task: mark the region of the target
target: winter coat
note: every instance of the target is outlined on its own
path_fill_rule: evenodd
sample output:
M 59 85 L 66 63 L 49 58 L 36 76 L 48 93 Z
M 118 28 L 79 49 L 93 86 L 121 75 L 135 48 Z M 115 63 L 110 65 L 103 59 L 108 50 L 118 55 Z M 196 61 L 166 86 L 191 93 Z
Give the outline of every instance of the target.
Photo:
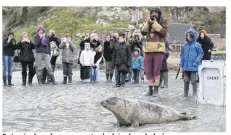
M 94 52 L 91 50 L 85 50 L 87 49 L 83 50 L 80 56 L 80 64 L 84 66 L 92 66 L 94 63 L 94 58 L 95 52 Z
M 213 50 L 214 45 L 210 38 L 206 35 L 205 35 L 204 39 L 201 39 L 199 35 L 199 37 L 197 41 L 199 42 L 197 43 L 200 43 L 204 53 L 204 55 L 202 59 L 203 60 L 210 60 L 211 58 L 211 54 L 212 48 Z M 210 51 L 210 52 L 208 51 L 209 49 Z
M 125 43 L 121 43 L 117 45 L 116 45 L 114 49 L 113 54 L 112 60 L 113 66 L 122 66 L 120 65 L 124 64 L 129 67 L 131 66 L 131 53 L 130 49 L 128 45 L 125 45 Z
M 147 22 L 142 26 L 142 30 L 141 31 L 142 35 L 146 35 L 147 37 L 147 41 L 143 48 L 143 50 L 145 53 L 150 52 L 165 52 L 165 38 L 167 34 L 168 30 L 168 24 L 167 20 L 163 18 L 162 13 L 163 12 L 159 11 L 159 15 L 160 17 L 155 24 L 150 24 Z
M 183 67 L 184 71 L 198 71 L 198 67 L 204 54 L 202 49 L 199 43 L 196 41 L 197 33 L 194 29 L 190 28 L 192 29 L 189 29 L 187 33 L 190 32 L 192 32 L 194 36 L 193 40 L 191 42 L 187 42 L 186 45 L 185 43 L 181 51 L 181 55 L 180 58 L 181 58 L 180 62 L 180 66 Z
M 35 49 L 35 46 L 33 42 L 31 40 L 28 44 L 28 42 L 24 42 L 20 41 L 19 43 L 18 41 L 17 48 L 19 51 L 20 49 L 20 54 L 19 56 L 20 62 L 34 62 L 35 60 L 33 49 Z
M 75 45 L 74 45 L 73 41 L 70 42 L 62 42 L 59 46 L 60 49 L 63 49 L 62 54 L 62 62 L 70 63 L 74 63 L 75 59 L 75 54 L 74 53 L 75 49 Z M 67 44 L 69 43 L 69 47 L 67 47 Z
M 138 70 L 144 69 L 144 65 L 143 58 L 140 53 L 140 50 L 138 49 L 137 48 L 138 52 L 137 56 L 132 56 L 132 69 L 140 69 Z
M 102 50 L 104 50 L 103 54 L 106 61 L 112 61 L 112 57 L 113 49 L 112 42 L 108 41 L 105 41 L 104 44 L 104 49 Z
M 34 36 L 34 41 L 35 45 L 36 53 L 43 53 L 50 54 L 51 50 L 50 47 L 50 43 L 49 38 L 46 34 L 44 38 L 45 38 L 44 43 L 42 41 L 39 35 L 36 34 L 35 38 Z
M 8 44 L 8 38 L 5 38 L 3 41 L 3 56 L 14 56 L 15 52 L 14 52 L 16 48 L 16 40 L 15 39 L 11 39 L 11 40 Z
M 169 56 L 169 44 L 167 40 L 165 42 L 165 53 L 164 54 L 162 63 L 160 71 L 163 72 L 164 72 L 168 71 L 167 60 Z

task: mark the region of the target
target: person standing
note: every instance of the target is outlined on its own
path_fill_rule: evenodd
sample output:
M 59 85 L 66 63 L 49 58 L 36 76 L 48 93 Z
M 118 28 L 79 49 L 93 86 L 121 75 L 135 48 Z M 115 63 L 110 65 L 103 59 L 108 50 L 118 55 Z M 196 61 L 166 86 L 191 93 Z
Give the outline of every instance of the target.
M 141 52 L 139 48 L 137 48 L 133 51 L 132 62 L 132 66 L 133 74 L 134 82 L 132 83 L 137 84 L 139 83 L 140 71 L 143 70 L 144 67 L 143 62 L 143 57 L 141 56 Z
M 35 49 L 35 46 L 33 42 L 29 40 L 28 35 L 26 32 L 23 32 L 22 36 L 22 40 L 17 44 L 17 49 L 20 50 L 20 54 L 19 57 L 22 67 L 22 85 L 25 86 L 26 86 L 27 74 L 27 66 L 29 69 L 29 74 L 28 85 L 32 86 L 32 80 L 34 75 L 33 70 L 33 66 L 35 61 L 34 52 L 33 54 L 33 49 Z
M 91 36 L 91 47 L 95 53 L 94 60 L 94 65 L 95 63 L 94 67 L 94 71 L 96 71 L 95 74 L 96 72 L 95 76 L 96 74 L 96 79 L 97 80 L 93 81 L 97 83 L 99 80 L 99 63 L 101 63 L 102 59 L 102 54 L 103 56 L 102 51 L 102 47 L 100 42 L 98 38 L 98 34 L 94 33 L 92 33 Z M 100 60 L 99 62 L 98 64 L 98 60 Z
M 14 37 L 14 33 L 10 32 L 9 33 L 7 38 L 3 39 L 3 54 L 2 56 L 3 60 L 2 58 L 3 64 L 3 82 L 4 86 L 7 86 L 7 78 L 8 80 L 8 86 L 15 86 L 12 83 L 12 78 L 13 62 L 14 56 L 15 52 L 14 52 L 16 48 L 16 41 Z
M 82 72 L 81 70 L 82 74 L 82 81 L 85 81 L 89 79 L 89 78 L 91 79 L 91 73 L 92 75 L 91 66 L 93 66 L 94 62 L 94 55 L 95 55 L 93 51 L 92 51 L 90 46 L 90 42 L 86 42 L 85 45 L 85 49 L 81 52 L 80 59 L 80 63 L 83 67 Z M 89 83 L 90 81 L 90 80 L 88 81 Z
M 124 87 L 125 85 L 125 77 L 129 70 L 129 68 L 131 65 L 131 55 L 130 51 L 129 46 L 125 44 L 125 37 L 124 35 L 120 35 L 119 38 L 119 45 L 116 46 L 113 52 L 113 58 L 112 56 L 113 66 L 111 67 L 116 67 L 116 73 L 117 71 L 116 80 L 116 87 L 120 87 L 120 86 Z
M 161 68 L 160 72 L 161 72 L 160 80 L 160 84 L 161 88 L 168 88 L 168 70 L 169 72 L 168 67 L 167 60 L 169 56 L 169 51 L 173 51 L 172 50 L 169 45 L 168 41 L 166 39 L 165 44 L 165 51 L 163 59 Z
M 87 74 L 87 77 L 85 73 L 84 74 L 85 70 L 84 72 L 84 67 L 80 62 L 80 57 L 83 50 L 85 50 L 85 43 L 90 43 L 90 38 L 89 33 L 85 33 L 85 34 L 82 38 L 80 43 L 79 46 L 80 50 L 79 48 L 79 57 L 78 62 L 80 65 L 80 79 L 83 81 L 90 78 L 90 75 L 89 77 L 90 74 Z
M 51 59 L 50 53 L 51 53 L 49 37 L 47 36 L 45 32 L 45 28 L 44 27 L 40 25 L 37 30 L 37 32 L 34 38 L 35 47 L 36 51 L 36 55 L 35 59 L 36 63 L 36 72 L 38 80 L 39 85 L 42 85 L 42 79 L 44 67 L 45 67 L 48 72 L 48 74 L 50 77 L 53 84 L 55 85 L 54 73 L 52 69 L 50 61 Z M 44 62 L 45 66 L 43 64 Z
M 69 34 L 67 34 L 63 41 L 58 48 L 63 49 L 62 54 L 63 70 L 63 84 L 67 84 L 67 77 L 68 79 L 68 84 L 72 84 L 72 75 L 73 75 L 72 71 L 73 65 L 75 58 L 75 53 L 74 55 L 75 48 L 74 41 L 73 43 L 72 36 Z
M 187 43 L 185 44 L 184 45 L 181 51 L 180 62 L 180 67 L 184 72 L 184 97 L 188 97 L 189 88 L 189 84 L 191 80 L 191 82 L 193 89 L 193 96 L 196 97 L 197 97 L 197 76 L 198 68 L 200 64 L 204 54 L 202 49 L 199 43 L 196 41 L 197 33 L 195 29 L 192 28 L 188 30 L 186 34 L 186 39 Z
M 199 44 L 200 43 L 201 44 L 204 54 L 203 58 L 201 59 L 204 60 L 210 60 L 211 58 L 211 53 L 213 49 L 214 45 L 210 38 L 207 36 L 207 34 L 206 30 L 203 29 L 199 34 L 199 36 L 197 40 Z
M 168 28 L 168 23 L 166 19 L 164 19 L 161 11 L 158 7 L 150 12 L 150 16 L 144 24 L 142 28 L 142 35 L 146 35 L 147 39 L 147 43 L 144 45 L 143 50 L 145 54 L 144 55 L 144 66 L 146 77 L 148 81 L 149 92 L 145 96 L 149 96 L 153 95 L 154 97 L 158 96 L 158 91 L 160 80 L 160 69 L 163 58 L 163 57 L 165 50 L 165 39 L 167 34 Z M 153 90 L 153 86 L 154 88 L 154 93 Z
M 114 73 L 112 66 L 112 58 L 113 48 L 114 50 L 112 42 L 110 41 L 111 37 L 112 36 L 108 35 L 106 37 L 106 42 L 105 40 L 104 44 L 103 48 L 104 46 L 103 53 L 106 63 L 106 78 L 107 82 L 111 82 L 113 77 L 113 71 Z

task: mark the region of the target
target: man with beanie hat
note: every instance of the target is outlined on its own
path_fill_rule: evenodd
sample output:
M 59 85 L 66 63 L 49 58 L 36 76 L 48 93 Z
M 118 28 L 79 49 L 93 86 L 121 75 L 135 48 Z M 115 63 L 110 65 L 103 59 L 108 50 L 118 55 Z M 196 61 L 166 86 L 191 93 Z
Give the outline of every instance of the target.
M 5 87 L 7 84 L 7 78 L 8 80 L 8 84 L 9 86 L 13 86 L 12 81 L 11 83 L 12 77 L 13 62 L 14 56 L 14 52 L 16 48 L 16 41 L 14 37 L 14 35 L 11 31 L 8 35 L 8 37 L 3 40 L 3 52 L 2 56 L 3 64 L 3 82 Z
M 50 44 L 49 38 L 45 33 L 45 29 L 44 27 L 40 25 L 37 30 L 37 32 L 34 38 L 34 40 L 36 51 L 36 59 L 35 57 L 36 65 L 36 71 L 39 85 L 43 84 L 42 83 L 42 79 L 44 66 L 43 63 L 45 64 L 45 67 L 47 70 L 52 82 L 53 82 L 54 86 L 56 83 L 55 84 L 54 74 L 51 66 L 50 59 L 51 59 L 50 52 Z

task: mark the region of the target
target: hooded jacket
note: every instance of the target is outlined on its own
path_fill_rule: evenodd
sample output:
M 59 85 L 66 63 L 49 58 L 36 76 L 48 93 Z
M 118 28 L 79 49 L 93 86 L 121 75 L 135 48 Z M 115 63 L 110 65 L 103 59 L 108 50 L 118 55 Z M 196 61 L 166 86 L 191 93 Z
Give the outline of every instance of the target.
M 81 52 L 80 57 L 80 64 L 84 66 L 92 66 L 94 64 L 94 60 L 95 52 L 94 53 L 91 49 L 87 50 L 86 49 L 86 48 Z
M 140 53 L 140 49 L 138 47 L 137 49 L 138 53 L 137 56 L 132 56 L 132 69 L 140 69 L 138 70 L 144 69 L 143 57 L 142 57 Z
M 181 51 L 181 55 L 180 58 L 181 58 L 180 62 L 180 66 L 183 67 L 184 71 L 198 71 L 198 67 L 204 54 L 202 49 L 199 43 L 196 41 L 197 33 L 198 32 L 194 31 L 196 30 L 191 28 L 191 29 L 188 30 L 186 34 L 189 32 L 192 32 L 193 34 L 193 40 L 189 42 L 185 43 Z
M 45 34 L 43 38 L 39 38 L 41 37 L 38 35 L 39 30 L 40 30 L 42 29 L 45 33 L 45 30 L 43 26 L 39 26 L 37 30 L 37 34 L 35 35 L 34 40 L 36 51 L 36 53 L 45 53 L 50 54 L 51 50 L 50 52 L 51 48 L 50 50 L 50 44 L 49 37 Z
M 165 38 L 167 34 L 168 28 L 168 24 L 167 20 L 163 18 L 161 10 L 158 9 L 157 11 L 159 15 L 159 19 L 158 17 L 157 22 L 151 25 L 147 22 L 142 26 L 142 30 L 141 31 L 142 35 L 146 35 L 147 37 L 147 41 L 145 45 L 143 46 L 143 50 L 145 53 L 150 52 L 165 52 Z

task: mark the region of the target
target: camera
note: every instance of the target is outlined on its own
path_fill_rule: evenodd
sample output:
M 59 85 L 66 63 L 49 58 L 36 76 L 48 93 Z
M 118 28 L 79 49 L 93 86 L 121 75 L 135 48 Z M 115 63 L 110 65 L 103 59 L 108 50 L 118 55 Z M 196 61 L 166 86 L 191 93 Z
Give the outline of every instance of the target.
M 156 17 L 155 16 L 151 16 L 150 18 L 152 21 L 156 20 Z

